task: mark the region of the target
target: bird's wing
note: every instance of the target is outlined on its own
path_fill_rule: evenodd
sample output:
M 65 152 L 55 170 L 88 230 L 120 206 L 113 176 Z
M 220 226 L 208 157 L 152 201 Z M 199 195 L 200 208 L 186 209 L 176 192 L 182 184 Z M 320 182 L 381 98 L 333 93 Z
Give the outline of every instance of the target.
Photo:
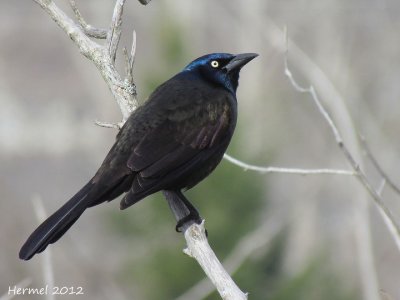
M 226 101 L 215 101 L 195 110 L 192 108 L 185 112 L 184 107 L 167 113 L 168 119 L 153 130 L 146 134 L 134 148 L 127 162 L 128 168 L 137 173 L 130 191 L 121 203 L 121 208 L 126 208 L 144 197 L 161 189 L 165 189 L 170 184 L 189 173 L 194 168 L 203 162 L 208 160 L 216 151 L 221 151 L 220 143 L 226 138 L 226 134 L 229 129 L 230 120 L 231 116 L 230 111 L 230 107 Z

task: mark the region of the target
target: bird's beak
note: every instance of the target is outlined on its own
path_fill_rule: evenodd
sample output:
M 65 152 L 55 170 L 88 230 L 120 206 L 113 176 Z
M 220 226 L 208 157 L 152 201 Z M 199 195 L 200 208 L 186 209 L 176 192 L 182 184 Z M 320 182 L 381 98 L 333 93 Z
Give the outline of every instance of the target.
M 234 57 L 227 65 L 223 67 L 228 73 L 234 70 L 239 70 L 246 64 L 259 55 L 255 53 L 242 53 L 244 54 L 239 54 Z

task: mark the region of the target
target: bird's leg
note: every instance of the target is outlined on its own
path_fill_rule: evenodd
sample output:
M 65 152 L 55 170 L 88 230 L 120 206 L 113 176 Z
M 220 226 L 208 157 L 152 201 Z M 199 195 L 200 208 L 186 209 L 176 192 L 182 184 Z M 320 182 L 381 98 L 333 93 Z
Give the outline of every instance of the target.
M 182 193 L 183 192 L 179 192 L 181 197 L 180 198 L 180 199 L 184 204 L 189 211 L 189 214 L 182 218 L 177 221 L 176 228 L 175 228 L 177 232 L 181 232 L 181 229 L 185 223 L 192 221 L 193 221 L 198 224 L 201 224 L 202 220 L 202 219 L 198 211 Z
M 193 222 L 199 224 L 203 221 L 198 211 L 182 193 L 181 191 L 166 191 L 166 190 L 162 192 L 166 198 L 173 213 L 177 221 L 176 229 L 177 233 L 183 231 L 186 227 L 190 226 Z

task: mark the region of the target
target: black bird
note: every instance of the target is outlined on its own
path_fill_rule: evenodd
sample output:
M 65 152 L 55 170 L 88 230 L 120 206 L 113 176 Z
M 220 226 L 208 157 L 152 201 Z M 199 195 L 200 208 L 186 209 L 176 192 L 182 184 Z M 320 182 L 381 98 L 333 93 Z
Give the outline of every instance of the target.
M 198 212 L 183 195 L 181 191 L 193 187 L 211 173 L 220 162 L 233 134 L 237 118 L 237 103 L 236 94 L 240 69 L 258 55 L 251 53 L 235 55 L 224 53 L 216 53 L 203 56 L 193 61 L 179 73 L 161 85 L 150 95 L 149 99 L 130 116 L 116 137 L 116 141 L 93 178 L 65 204 L 38 227 L 30 236 L 20 250 L 19 257 L 24 260 L 28 260 L 51 244 L 55 242 L 73 225 L 86 209 L 106 201 L 110 201 L 126 192 L 120 204 L 120 208 L 125 209 L 147 196 L 162 190 L 174 193 L 186 206 L 190 213 L 187 218 L 199 219 Z M 187 219 L 178 221 L 178 227 Z

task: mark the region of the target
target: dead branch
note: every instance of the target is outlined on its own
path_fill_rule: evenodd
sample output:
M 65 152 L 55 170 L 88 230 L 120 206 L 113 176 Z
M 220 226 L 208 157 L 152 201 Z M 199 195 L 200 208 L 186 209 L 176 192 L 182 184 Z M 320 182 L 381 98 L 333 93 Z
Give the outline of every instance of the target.
M 300 86 L 295 80 L 292 73 L 288 67 L 288 47 L 286 47 L 284 64 L 285 62 L 285 74 L 296 91 L 309 94 L 316 105 L 319 111 L 329 126 L 332 132 L 336 142 L 346 159 L 354 170 L 356 177 L 370 195 L 381 212 L 385 217 L 385 224 L 391 224 L 388 227 L 390 233 L 396 244 L 396 245 L 400 245 L 400 228 L 396 221 L 394 216 L 390 210 L 386 205 L 378 192 L 372 185 L 356 160 L 347 147 L 336 125 L 328 112 L 320 101 L 313 85 L 311 85 L 307 88 Z M 287 36 L 285 36 L 285 37 L 287 41 Z
M 394 182 L 387 174 L 383 169 L 371 151 L 364 136 L 360 136 L 361 143 L 365 152 L 366 155 L 370 160 L 380 175 L 384 178 L 386 183 L 398 194 L 400 195 L 400 189 Z
M 255 171 L 262 174 L 273 173 L 279 173 L 301 175 L 319 175 L 323 174 L 332 175 L 342 175 L 353 176 L 357 174 L 353 171 L 344 170 L 336 169 L 306 169 L 294 168 L 272 167 L 274 166 L 264 167 L 256 165 L 252 165 L 239 160 L 225 153 L 224 156 L 225 159 L 233 164 L 243 168 L 244 171 L 250 170 Z
M 71 39 L 85 57 L 92 61 L 99 71 L 108 86 L 122 113 L 122 121 L 117 124 L 119 128 L 123 124 L 138 105 L 137 101 L 136 86 L 131 80 L 127 80 L 116 71 L 115 64 L 116 51 L 120 38 L 122 19 L 122 13 L 125 0 L 117 0 L 115 6 L 111 24 L 107 31 L 107 42 L 103 45 L 94 41 L 89 37 L 94 37 L 98 39 L 104 39 L 104 30 L 90 27 L 88 36 L 87 32 L 88 28 L 87 24 L 79 12 L 74 1 L 70 1 L 71 6 L 78 19 L 77 23 L 69 17 L 51 0 L 34 0 L 48 14 Z
M 246 259 L 248 259 L 258 250 L 267 246 L 278 233 L 283 229 L 284 225 L 281 216 L 273 215 L 275 216 L 267 216 L 263 219 L 264 221 L 252 231 L 242 237 L 224 261 L 223 264 L 229 272 L 230 274 L 234 274 L 240 267 Z M 185 300 L 204 299 L 215 290 L 215 287 L 211 285 L 209 281 L 205 278 L 197 283 L 175 300 Z

